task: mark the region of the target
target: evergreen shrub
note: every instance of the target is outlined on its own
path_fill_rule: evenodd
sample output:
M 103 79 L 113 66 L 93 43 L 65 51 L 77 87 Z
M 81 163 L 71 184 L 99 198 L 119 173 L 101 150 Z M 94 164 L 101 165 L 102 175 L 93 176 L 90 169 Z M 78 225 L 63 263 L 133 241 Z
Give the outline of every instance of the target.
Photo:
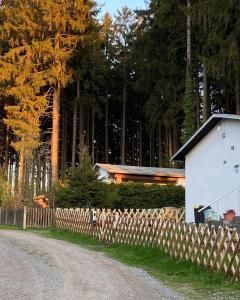
M 81 168 L 74 168 L 69 171 L 68 179 L 66 183 L 59 185 L 56 191 L 56 206 L 66 208 L 86 207 L 107 208 L 116 208 L 120 209 L 129 208 L 157 208 L 173 206 L 174 207 L 184 207 L 184 188 L 179 186 L 169 186 L 149 185 L 145 185 L 141 183 L 125 183 L 117 185 L 115 184 L 107 184 L 99 180 L 98 179 L 98 174 L 91 169 L 85 170 Z

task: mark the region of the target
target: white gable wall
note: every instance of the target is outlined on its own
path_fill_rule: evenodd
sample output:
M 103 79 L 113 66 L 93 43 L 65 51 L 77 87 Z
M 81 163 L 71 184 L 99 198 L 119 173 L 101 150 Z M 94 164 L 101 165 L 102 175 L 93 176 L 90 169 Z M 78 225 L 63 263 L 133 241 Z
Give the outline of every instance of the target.
M 194 222 L 194 206 L 207 205 L 214 201 L 230 190 L 240 185 L 240 121 L 236 120 L 227 120 L 225 119 L 218 123 L 186 156 L 186 167 L 185 171 L 186 177 L 186 222 Z M 212 208 L 221 215 L 228 209 L 234 209 L 239 214 L 240 193 L 238 189 L 219 201 L 219 204 L 212 205 Z M 222 137 L 218 131 L 218 127 L 221 127 L 222 133 L 225 132 L 225 138 Z M 238 173 L 234 166 L 239 165 Z M 230 149 L 234 145 L 234 150 Z

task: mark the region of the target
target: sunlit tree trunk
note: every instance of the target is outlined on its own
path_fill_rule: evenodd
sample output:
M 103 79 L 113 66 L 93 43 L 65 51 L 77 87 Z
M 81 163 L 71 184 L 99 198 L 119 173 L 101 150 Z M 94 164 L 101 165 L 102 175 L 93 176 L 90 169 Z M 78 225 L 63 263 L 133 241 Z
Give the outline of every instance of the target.
M 63 113 L 62 124 L 62 140 L 61 162 L 61 177 L 63 181 L 65 179 L 66 167 L 67 149 L 67 113 Z
M 25 158 L 24 147 L 22 146 L 20 150 L 19 161 L 19 175 L 18 192 L 18 205 L 20 206 L 23 200 L 24 182 L 24 178 L 25 162 Z
M 57 182 L 58 181 L 59 171 L 59 161 L 58 163 L 59 156 L 58 158 L 59 152 L 59 128 L 60 108 L 60 84 L 58 83 L 54 91 L 53 100 L 53 107 L 52 120 L 53 118 L 52 125 L 52 130 L 51 151 L 51 158 L 52 178 L 52 182 L 53 184 Z
M 76 163 L 76 146 L 77 130 L 77 116 L 78 108 L 77 104 L 79 101 L 79 97 L 81 96 L 77 94 L 77 99 L 74 101 L 74 105 L 73 120 L 73 128 L 72 145 L 72 167 L 75 167 Z M 77 93 L 79 92 L 79 89 L 77 89 Z
M 19 177 L 19 159 L 17 156 L 16 160 L 15 175 L 15 184 L 14 189 L 15 189 L 14 193 L 16 196 L 18 191 Z
M 10 137 L 9 128 L 7 128 L 6 144 L 5 156 L 4 167 L 4 173 L 6 178 L 8 178 L 8 174 L 9 158 L 9 149 Z

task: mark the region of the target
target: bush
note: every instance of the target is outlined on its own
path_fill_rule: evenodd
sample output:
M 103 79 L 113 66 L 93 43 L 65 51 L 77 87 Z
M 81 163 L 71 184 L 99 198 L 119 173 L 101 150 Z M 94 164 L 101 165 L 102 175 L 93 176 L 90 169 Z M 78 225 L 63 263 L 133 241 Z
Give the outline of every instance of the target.
M 94 172 L 86 172 L 79 168 L 76 168 L 69 170 L 69 174 L 68 179 L 66 183 L 57 187 L 56 192 L 56 206 L 65 208 L 72 207 L 90 207 L 94 206 L 101 207 L 108 204 L 111 207 L 111 191 L 108 190 L 108 186 L 102 182 L 97 179 L 98 175 Z M 115 194 L 113 197 L 115 198 Z
M 174 207 L 184 207 L 185 192 L 184 188 L 179 186 L 162 186 L 154 184 L 155 185 L 148 185 L 133 183 L 128 184 L 121 184 L 116 186 L 118 191 L 115 206 L 119 208 L 157 208 L 173 206 Z
M 56 206 L 65 208 L 76 207 L 87 207 L 110 208 L 117 208 L 121 209 L 126 208 L 158 208 L 170 206 L 179 207 L 184 206 L 184 188 L 177 186 L 170 186 L 148 185 L 133 183 L 116 185 L 114 184 L 107 184 L 99 180 L 98 179 L 98 174 L 91 169 L 75 168 L 68 171 L 68 179 L 66 183 L 58 187 L 56 193 Z

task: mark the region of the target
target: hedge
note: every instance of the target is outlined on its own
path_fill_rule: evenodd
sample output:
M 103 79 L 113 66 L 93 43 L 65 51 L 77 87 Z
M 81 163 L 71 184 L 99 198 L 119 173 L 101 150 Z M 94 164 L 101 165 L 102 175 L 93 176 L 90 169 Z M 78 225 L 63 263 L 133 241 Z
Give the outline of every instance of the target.
M 86 207 L 109 208 L 116 208 L 120 209 L 129 208 L 157 208 L 173 206 L 174 207 L 183 207 L 184 205 L 185 192 L 183 187 L 175 186 L 170 186 L 148 185 L 131 183 L 126 185 L 126 183 L 117 185 L 113 184 L 108 184 L 98 181 L 90 182 L 73 186 L 70 185 L 59 189 L 56 194 L 56 205 L 59 207 L 63 207 L 67 208 L 72 207 Z

